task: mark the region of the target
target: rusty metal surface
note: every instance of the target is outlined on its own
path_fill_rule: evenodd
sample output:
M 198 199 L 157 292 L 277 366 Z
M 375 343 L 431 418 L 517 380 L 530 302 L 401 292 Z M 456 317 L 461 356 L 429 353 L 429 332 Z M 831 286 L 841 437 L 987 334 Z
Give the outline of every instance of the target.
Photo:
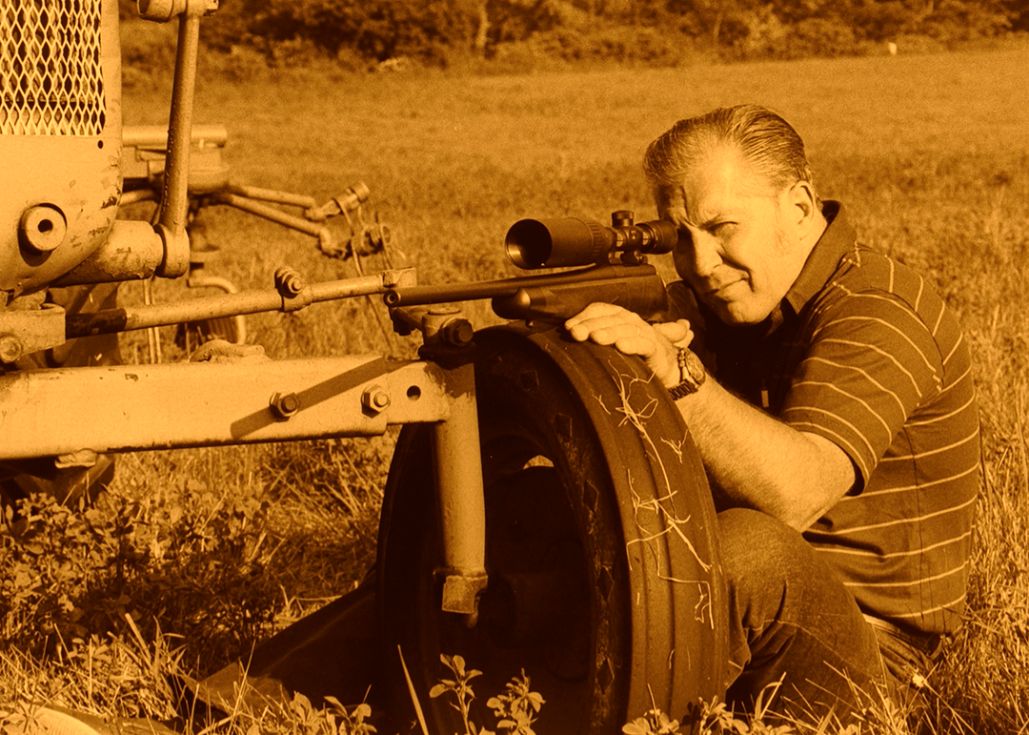
M 243 361 L 238 364 L 204 364 L 96 367 L 30 371 L 0 376 L 0 420 L 6 432 L 0 451 L 0 460 L 67 454 L 84 449 L 102 452 L 229 444 L 348 435 L 378 435 L 392 424 L 440 421 L 450 415 L 440 368 L 425 362 L 393 362 L 376 355 L 278 361 Z M 389 395 L 389 406 L 375 412 L 361 405 L 364 393 L 377 385 Z M 275 395 L 294 394 L 299 407 L 286 417 L 271 406 Z
M 44 304 L 38 309 L 25 310 L 7 309 L 0 310 L 0 362 L 11 364 L 32 353 L 60 346 L 65 343 L 64 333 L 65 309 L 55 304 Z
M 165 247 L 161 237 L 147 222 L 120 220 L 114 223 L 106 240 L 73 269 L 54 281 L 53 285 L 62 286 L 110 283 L 148 278 L 156 273 L 164 259 Z
M 103 243 L 115 217 L 120 189 L 119 172 L 121 133 L 120 49 L 115 0 L 84 3 L 59 2 L 42 4 L 22 0 L 3 3 L 0 12 L 0 52 L 3 57 L 3 84 L 0 90 L 0 119 L 16 126 L 13 130 L 4 126 L 0 135 L 0 170 L 4 171 L 0 189 L 0 290 L 12 295 L 38 290 L 78 264 Z M 64 58 L 80 58 L 84 51 L 75 45 L 86 40 L 79 34 L 61 31 L 55 17 L 28 36 L 13 33 L 11 24 L 42 23 L 44 15 L 57 13 L 65 4 L 70 18 L 102 8 L 98 18 L 88 20 L 89 36 L 101 44 L 94 57 L 99 66 L 90 66 L 92 81 L 84 75 L 68 88 L 59 78 L 71 68 L 61 63 Z M 44 204 L 59 213 L 67 232 L 60 242 L 49 242 L 50 249 L 42 252 L 25 244 L 19 231 L 25 211 Z M 74 102 L 75 112 L 65 107 L 74 97 L 84 98 Z M 41 89 L 61 90 L 61 94 L 41 94 Z M 64 96 L 67 89 L 75 91 L 71 97 Z

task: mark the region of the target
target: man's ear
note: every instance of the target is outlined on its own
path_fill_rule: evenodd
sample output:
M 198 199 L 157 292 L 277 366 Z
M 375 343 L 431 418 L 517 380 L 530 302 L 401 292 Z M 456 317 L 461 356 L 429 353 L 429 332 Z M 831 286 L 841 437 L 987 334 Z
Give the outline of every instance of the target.
M 782 201 L 783 211 L 788 224 L 803 236 L 820 222 L 821 211 L 816 194 L 810 182 L 802 180 L 794 183 L 784 192 Z

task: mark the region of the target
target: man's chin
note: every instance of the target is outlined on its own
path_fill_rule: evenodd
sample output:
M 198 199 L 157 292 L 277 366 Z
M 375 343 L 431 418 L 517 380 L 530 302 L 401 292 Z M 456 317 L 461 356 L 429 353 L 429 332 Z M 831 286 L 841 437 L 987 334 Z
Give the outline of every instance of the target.
M 708 306 L 712 309 L 721 321 L 730 326 L 744 326 L 760 324 L 767 318 L 768 313 L 745 302 L 715 300 L 713 304 L 709 302 Z

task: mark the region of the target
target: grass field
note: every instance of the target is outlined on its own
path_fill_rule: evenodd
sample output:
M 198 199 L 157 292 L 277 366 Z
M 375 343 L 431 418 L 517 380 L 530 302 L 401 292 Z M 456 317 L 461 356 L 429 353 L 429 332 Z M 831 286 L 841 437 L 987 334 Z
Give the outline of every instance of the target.
M 631 208 L 643 219 L 654 213 L 638 166 L 645 144 L 679 118 L 740 100 L 767 104 L 792 121 L 806 139 L 822 195 L 844 200 L 865 241 L 923 269 L 962 317 L 972 349 L 980 398 L 984 455 L 967 623 L 929 679 L 936 732 L 1029 733 L 1029 289 L 1029 95 L 1026 91 L 1029 48 L 946 55 L 702 66 L 671 70 L 612 70 L 515 76 L 456 77 L 440 73 L 367 76 L 298 74 L 244 81 L 206 79 L 198 90 L 198 121 L 226 122 L 231 132 L 228 154 L 238 179 L 330 197 L 357 180 L 366 180 L 402 251 L 425 284 L 511 274 L 500 245 L 508 224 L 523 216 L 583 215 L 602 219 L 613 209 Z M 21 550 L 0 535 L 0 579 L 9 598 L 0 629 L 0 722 L 28 699 L 51 699 L 102 714 L 172 716 L 172 695 L 161 675 L 172 667 L 207 673 L 246 651 L 251 643 L 353 586 L 373 556 L 377 510 L 390 449 L 388 439 L 149 454 L 124 458 L 114 487 L 88 521 L 41 503 L 35 517 L 47 553 Z M 310 242 L 231 212 L 213 221 L 210 235 L 226 252 L 214 270 L 246 287 L 268 286 L 276 266 L 287 262 L 313 278 L 336 278 L 351 266 L 322 259 Z M 411 344 L 392 345 L 362 304 L 316 306 L 294 315 L 251 319 L 253 338 L 275 356 L 389 349 L 409 354 Z M 166 88 L 128 90 L 124 108 L 127 123 L 162 123 L 166 116 Z M 261 723 L 264 732 L 322 732 L 299 716 Z M 36 587 L 18 586 L 19 572 L 45 580 Z M 158 298 L 173 298 L 182 286 L 161 283 Z M 872 732 L 903 732 L 886 717 Z M 127 356 L 141 355 L 138 341 L 127 340 Z M 124 621 L 127 612 L 137 621 L 138 635 Z M 250 720 L 231 726 L 247 733 Z

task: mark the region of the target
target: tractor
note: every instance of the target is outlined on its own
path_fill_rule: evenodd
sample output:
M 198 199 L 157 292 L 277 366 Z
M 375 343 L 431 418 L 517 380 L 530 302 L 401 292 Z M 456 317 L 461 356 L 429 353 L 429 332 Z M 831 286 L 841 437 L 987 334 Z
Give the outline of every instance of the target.
M 117 0 L 4 0 L 0 13 L 0 159 L 4 173 L 0 204 L 0 475 L 5 499 L 43 490 L 64 497 L 96 491 L 110 480 L 119 452 L 376 435 L 402 425 L 384 492 L 375 567 L 361 588 L 275 637 L 298 642 L 292 657 L 256 651 L 246 676 L 277 680 L 284 690 L 343 699 L 368 687 L 397 724 L 412 720 L 419 701 L 430 732 L 453 733 L 453 710 L 427 694 L 438 677 L 440 654 L 460 654 L 491 676 L 523 668 L 548 704 L 537 725 L 538 733 L 609 733 L 655 707 L 680 717 L 698 702 L 720 696 L 727 657 L 725 605 L 711 497 L 703 467 L 678 410 L 639 360 L 596 345 L 573 343 L 561 330 L 562 321 L 595 299 L 618 303 L 650 319 L 666 308 L 664 285 L 646 255 L 669 251 L 677 236 L 668 222 L 635 222 L 631 212 L 615 211 L 610 224 L 578 218 L 520 219 L 507 232 L 503 246 L 520 275 L 489 281 L 421 285 L 414 268 L 394 268 L 312 284 L 286 265 L 274 272 L 265 289 L 242 290 L 201 270 L 209 252 L 202 222 L 216 206 L 230 206 L 311 235 L 326 256 L 343 258 L 353 247 L 386 248 L 390 234 L 383 224 L 359 228 L 361 237 L 341 245 L 326 224 L 332 218 L 354 219 L 371 192 L 358 183 L 321 206 L 311 197 L 236 184 L 221 156 L 227 134 L 222 126 L 193 124 L 200 24 L 217 0 L 138 0 L 142 19 L 179 25 L 168 128 L 123 128 Z M 253 359 L 246 347 L 245 315 L 372 296 L 399 333 L 422 335 L 416 360 L 378 354 L 311 355 L 287 360 Z M 178 324 L 190 361 L 164 363 L 153 344 L 148 364 L 124 364 L 119 354 L 119 334 Z M 119 284 L 176 278 L 220 292 L 166 303 L 119 304 Z M 461 312 L 461 303 L 486 298 L 506 324 L 478 329 Z M 125 208 L 148 199 L 157 206 L 151 219 L 126 219 Z

